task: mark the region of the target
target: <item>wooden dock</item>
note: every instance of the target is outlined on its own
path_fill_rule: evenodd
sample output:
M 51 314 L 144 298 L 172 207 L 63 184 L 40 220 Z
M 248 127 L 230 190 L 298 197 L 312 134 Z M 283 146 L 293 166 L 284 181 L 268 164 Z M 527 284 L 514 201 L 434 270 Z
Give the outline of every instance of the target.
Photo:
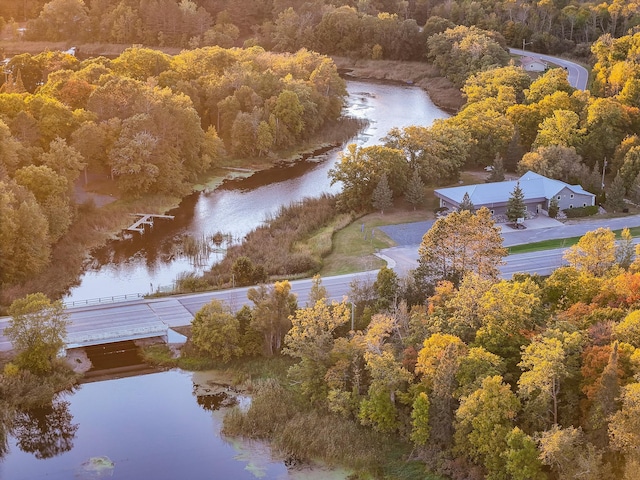
M 147 225 L 153 226 L 154 218 L 174 219 L 175 217 L 171 215 L 147 214 L 135 213 L 137 214 L 130 214 L 133 216 L 140 217 L 137 221 L 127 228 L 126 230 L 131 231 L 135 231 L 140 233 L 144 233 L 144 226 Z

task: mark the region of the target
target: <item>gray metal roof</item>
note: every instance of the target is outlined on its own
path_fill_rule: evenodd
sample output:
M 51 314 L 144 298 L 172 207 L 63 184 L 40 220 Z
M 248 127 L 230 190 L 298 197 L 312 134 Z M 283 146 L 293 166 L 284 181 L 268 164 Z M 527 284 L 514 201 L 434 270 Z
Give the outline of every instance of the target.
M 517 180 L 461 186 L 439 189 L 434 191 L 437 196 L 459 204 L 461 203 L 465 193 L 469 194 L 471 202 L 476 206 L 505 203 L 509 199 L 518 181 L 523 192 L 525 202 L 551 198 L 565 188 L 576 194 L 595 196 L 591 193 L 586 191 L 579 185 L 570 185 L 561 181 L 545 177 L 529 170 Z

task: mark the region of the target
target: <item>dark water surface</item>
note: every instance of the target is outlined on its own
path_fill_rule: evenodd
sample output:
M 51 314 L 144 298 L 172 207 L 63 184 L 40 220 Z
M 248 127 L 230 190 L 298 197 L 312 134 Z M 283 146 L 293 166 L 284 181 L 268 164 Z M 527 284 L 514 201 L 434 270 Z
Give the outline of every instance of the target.
M 237 479 L 279 479 L 300 478 L 295 472 L 289 473 L 282 459 L 273 459 L 267 445 L 259 442 L 229 441 L 220 436 L 223 412 L 215 410 L 221 399 L 210 400 L 195 396 L 192 374 L 175 370 L 84 384 L 74 393 L 56 401 L 52 409 L 32 412 L 19 418 L 20 429 L 10 441 L 10 452 L 0 463 L 0 480 L 36 480 L 45 479 L 64 480 L 110 478 L 122 480 Z M 326 470 L 322 472 L 308 472 L 303 478 L 335 478 L 334 473 Z M 89 460 L 104 456 L 115 465 L 100 469 Z
M 157 220 L 152 230 L 142 235 L 135 233 L 120 241 L 115 241 L 95 252 L 78 286 L 73 288 L 64 301 L 83 300 L 134 293 L 148 293 L 161 287 L 170 287 L 181 272 L 200 272 L 219 260 L 221 254 L 212 254 L 203 265 L 195 265 L 181 253 L 181 238 L 185 235 L 201 238 L 209 236 L 218 231 L 231 234 L 236 239 L 241 238 L 269 217 L 275 215 L 280 207 L 305 198 L 339 192 L 340 185 L 331 186 L 327 173 L 335 164 L 342 149 L 336 149 L 287 167 L 281 167 L 258 173 L 248 178 L 228 181 L 220 188 L 191 195 L 183 200 L 180 207 L 168 213 L 177 217 L 173 220 Z M 391 128 L 412 125 L 428 126 L 436 119 L 449 116 L 434 105 L 424 91 L 415 86 L 357 81 L 350 80 L 347 84 L 348 98 L 344 114 L 368 120 L 370 126 L 349 142 L 364 146 L 379 144 Z

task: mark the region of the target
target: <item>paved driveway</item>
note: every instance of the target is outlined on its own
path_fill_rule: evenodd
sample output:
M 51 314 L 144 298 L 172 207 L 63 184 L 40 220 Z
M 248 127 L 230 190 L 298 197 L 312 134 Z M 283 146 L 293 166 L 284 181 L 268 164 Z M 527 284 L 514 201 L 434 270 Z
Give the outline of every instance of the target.
M 383 226 L 377 228 L 386 234 L 399 246 L 403 246 L 420 245 L 424 234 L 430 229 L 435 220 L 427 220 L 425 221 Z M 546 229 L 564 226 L 564 224 L 556 220 L 540 214 L 538 217 L 525 221 L 526 230 L 515 230 L 505 224 L 498 224 L 505 242 L 509 241 L 509 245 L 521 243 L 529 243 L 532 236 L 532 230 Z
M 408 223 L 393 225 L 389 225 L 378 227 L 378 229 L 382 231 L 392 239 L 398 246 L 415 245 L 420 244 L 424 235 L 431 227 L 435 221 L 433 220 L 427 220 L 425 221 Z

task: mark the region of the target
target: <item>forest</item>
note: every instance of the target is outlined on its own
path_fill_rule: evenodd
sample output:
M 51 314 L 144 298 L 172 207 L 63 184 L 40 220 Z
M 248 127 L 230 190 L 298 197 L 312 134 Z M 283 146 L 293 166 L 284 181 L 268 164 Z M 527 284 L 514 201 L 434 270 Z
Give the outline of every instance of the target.
M 638 20 L 630 6 L 620 10 L 580 6 L 579 11 L 599 12 L 587 36 L 594 74 L 591 91 L 577 91 L 569 85 L 563 69 L 551 69 L 534 80 L 511 61 L 507 46 L 522 46 L 505 29 L 486 24 L 486 18 L 496 17 L 500 27 L 526 16 L 518 25 L 560 37 L 567 8 L 491 4 L 492 14 L 473 18 L 452 7 L 416 2 L 360 2 L 356 5 L 328 5 L 300 2 L 257 2 L 250 15 L 241 14 L 234 2 L 121 1 L 116 8 L 103 1 L 55 0 L 47 3 L 24 1 L 20 12 L 13 3 L 0 10 L 9 32 L 16 27 L 15 17 L 26 19 L 25 39 L 145 43 L 151 46 L 172 45 L 186 48 L 174 56 L 137 43 L 115 58 L 98 57 L 81 60 L 71 54 L 53 51 L 15 55 L 6 62 L 0 94 L 3 205 L 6 214 L 0 282 L 10 286 L 33 278 L 49 264 L 52 252 L 78 216 L 71 194 L 79 176 L 97 174 L 114 181 L 123 199 L 155 194 L 183 197 L 202 174 L 230 159 L 262 159 L 270 163 L 340 117 L 346 89 L 329 54 L 368 58 L 397 58 L 430 62 L 465 95 L 466 103 L 454 116 L 428 127 L 418 125 L 389 131 L 384 145 L 364 148 L 350 147 L 332 173 L 332 180 L 346 186 L 336 205 L 345 212 L 370 209 L 372 194 L 383 178 L 396 198 L 427 185 L 441 185 L 457 179 L 461 168 L 493 166 L 495 172 L 530 170 L 591 189 L 613 211 L 624 209 L 624 196 L 640 199 L 639 72 L 636 56 L 640 33 L 618 34 Z M 602 189 L 600 175 L 604 165 L 613 182 L 608 199 Z M 229 43 L 205 34 L 211 30 L 237 32 Z M 304 261 L 290 273 L 313 273 L 317 261 Z M 132 36 L 109 36 L 128 27 Z M 202 36 L 193 34 L 197 24 Z
M 51 249 L 67 232 L 78 210 L 73 197 L 74 184 L 82 174 L 104 175 L 114 181 L 124 198 L 153 194 L 185 196 L 199 176 L 229 157 L 249 158 L 263 156 L 269 159 L 274 151 L 289 148 L 340 116 L 345 88 L 332 60 L 304 49 L 292 54 L 270 53 L 259 47 L 244 49 L 226 49 L 215 47 L 191 50 L 172 56 L 151 49 L 132 47 L 113 60 L 102 57 L 81 61 L 68 53 L 48 52 L 36 55 L 25 54 L 14 56 L 6 66 L 7 77 L 0 94 L 0 129 L 2 152 L 0 159 L 0 214 L 3 220 L 0 226 L 0 285 L 18 283 L 37 274 L 48 265 Z
M 0 96 L 0 283 L 3 288 L 38 277 L 83 211 L 73 200 L 73 185 L 86 174 L 97 174 L 115 182 L 124 201 L 147 195 L 184 196 L 203 173 L 227 161 L 274 160 L 340 117 L 346 91 L 331 55 L 360 59 L 430 62 L 463 93 L 466 103 L 454 116 L 428 127 L 419 125 L 389 131 L 382 146 L 348 147 L 330 177 L 345 186 L 337 199 L 322 198 L 313 217 L 314 229 L 326 224 L 336 211 L 357 215 L 379 206 L 381 183 L 395 196 L 419 203 L 421 189 L 458 180 L 461 169 L 493 166 L 495 181 L 506 171 L 532 171 L 589 188 L 612 213 L 624 209 L 625 199 L 640 202 L 640 5 L 626 1 L 603 2 L 337 1 L 121 0 L 27 0 L 0 4 L 3 29 L 28 41 L 133 44 L 115 58 L 81 58 L 57 51 L 15 55 L 6 62 Z M 383 267 L 374 283 L 353 285 L 349 301 L 329 303 L 318 279 L 308 306 L 298 306 L 287 280 L 251 289 L 252 307 L 233 314 L 215 303 L 196 314 L 192 342 L 198 354 L 222 362 L 258 356 L 293 360 L 285 378 L 257 385 L 251 410 L 235 412 L 224 421 L 226 432 L 271 439 L 277 447 L 311 458 L 318 456 L 384 477 L 388 449 L 399 444 L 421 479 L 430 471 L 447 478 L 528 479 L 635 479 L 639 465 L 640 336 L 638 293 L 640 265 L 634 260 L 628 231 L 620 241 L 607 229 L 589 233 L 564 257 L 568 264 L 547 278 L 521 274 L 508 281 L 497 278 L 497 267 L 506 253 L 487 211 L 452 213 L 424 236 L 419 269 L 406 279 Z M 234 249 L 226 265 L 242 283 L 263 282 L 272 275 L 314 273 L 323 260 L 286 251 L 280 263 L 264 257 L 264 248 L 247 247 Z M 552 68 L 533 79 L 515 64 L 507 47 L 574 56 L 593 65 L 590 90 L 574 90 L 563 69 Z M 466 263 L 461 267 L 446 256 L 461 249 Z M 269 236 L 291 248 L 269 232 L 259 230 L 256 245 Z M 173 56 L 160 51 L 161 46 L 184 49 Z M 336 440 L 336 445 L 322 444 L 319 437 Z
M 121 0 L 115 3 L 109 0 L 24 0 L 20 2 L 2 2 L 0 14 L 6 21 L 27 22 L 26 37 L 32 40 L 66 40 L 111 43 L 141 43 L 146 45 L 191 48 L 215 45 L 229 47 L 244 43 L 258 44 L 269 50 L 290 51 L 307 48 L 326 54 L 399 59 L 422 59 L 425 38 L 456 25 L 472 26 L 499 33 L 512 48 L 525 46 L 542 53 L 561 53 L 572 51 L 579 56 L 588 57 L 590 44 L 602 35 L 621 36 L 637 25 L 640 18 L 640 7 L 637 2 L 621 0 L 598 2 L 575 1 L 541 2 L 518 1 L 372 0 L 249 0 L 241 3 L 229 0 Z
M 566 264 L 546 278 L 522 273 L 509 280 L 500 279 L 498 267 L 506 253 L 500 234 L 486 208 L 474 213 L 462 211 L 437 220 L 420 246 L 420 268 L 403 279 L 384 266 L 373 282 L 353 281 L 348 300 L 329 301 L 320 277 L 316 277 L 306 305 L 299 305 L 287 280 L 249 289 L 248 298 L 253 303 L 235 314 L 215 300 L 201 309 L 192 323 L 192 348 L 182 353 L 189 358 L 205 357 L 223 365 L 245 357 L 290 358 L 279 381 L 255 382 L 251 409 L 233 411 L 225 417 L 225 433 L 269 439 L 278 449 L 301 459 L 322 458 L 345 465 L 378 478 L 426 478 L 427 471 L 453 479 L 635 479 L 638 466 L 640 342 L 639 296 L 640 263 L 628 229 L 619 240 L 605 227 L 588 233 L 564 253 Z M 389 472 L 392 445 L 405 452 L 403 474 Z

